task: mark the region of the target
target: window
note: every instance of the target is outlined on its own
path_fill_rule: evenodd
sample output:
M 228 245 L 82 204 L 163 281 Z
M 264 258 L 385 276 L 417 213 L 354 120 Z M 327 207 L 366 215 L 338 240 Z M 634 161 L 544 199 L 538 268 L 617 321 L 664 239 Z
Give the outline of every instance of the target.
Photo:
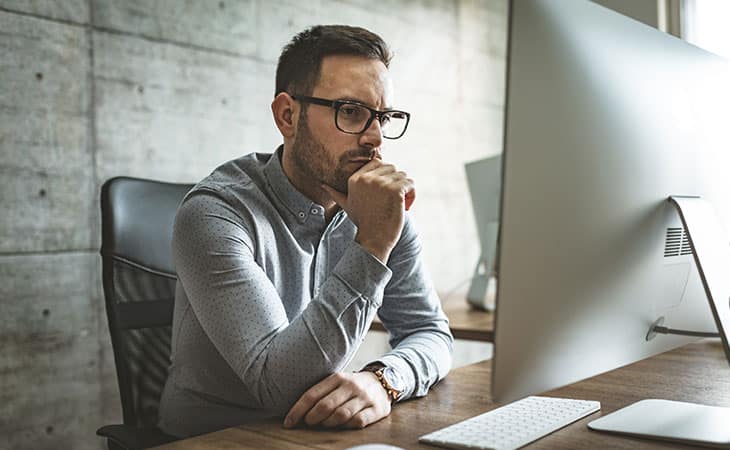
M 730 60 L 730 58 L 730 16 L 730 0 L 684 0 L 682 4 L 682 19 L 683 37 L 689 42 Z

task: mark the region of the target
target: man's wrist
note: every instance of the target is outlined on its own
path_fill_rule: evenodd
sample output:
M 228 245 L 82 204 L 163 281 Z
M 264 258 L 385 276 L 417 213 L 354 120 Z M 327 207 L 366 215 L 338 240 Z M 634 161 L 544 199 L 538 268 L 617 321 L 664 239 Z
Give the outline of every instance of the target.
M 379 259 L 383 264 L 386 264 L 390 255 L 392 248 L 388 246 L 374 240 L 369 240 L 362 237 L 359 232 L 355 238 L 355 242 L 357 242 L 361 247 L 372 255 Z
M 381 385 L 385 391 L 392 405 L 402 396 L 404 390 L 402 380 L 398 374 L 391 368 L 381 363 L 378 362 L 367 365 L 360 372 L 371 372 Z

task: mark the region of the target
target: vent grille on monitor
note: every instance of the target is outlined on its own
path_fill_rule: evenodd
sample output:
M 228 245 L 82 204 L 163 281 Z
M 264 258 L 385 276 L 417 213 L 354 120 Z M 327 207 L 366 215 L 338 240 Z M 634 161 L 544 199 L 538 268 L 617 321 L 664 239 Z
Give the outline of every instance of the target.
M 685 255 L 692 255 L 692 250 L 689 238 L 684 228 L 667 228 L 664 253 L 664 257 L 669 257 Z

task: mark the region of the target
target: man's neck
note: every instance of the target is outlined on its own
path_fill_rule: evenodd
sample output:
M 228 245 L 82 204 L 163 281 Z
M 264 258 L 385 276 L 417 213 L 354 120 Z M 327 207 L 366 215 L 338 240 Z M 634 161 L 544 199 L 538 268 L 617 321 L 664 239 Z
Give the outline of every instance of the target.
M 340 208 L 320 186 L 316 180 L 307 179 L 306 177 L 302 177 L 293 165 L 293 163 L 290 159 L 283 156 L 287 149 L 283 149 L 280 161 L 284 174 L 298 191 L 315 203 L 323 206 L 325 219 L 328 224 Z

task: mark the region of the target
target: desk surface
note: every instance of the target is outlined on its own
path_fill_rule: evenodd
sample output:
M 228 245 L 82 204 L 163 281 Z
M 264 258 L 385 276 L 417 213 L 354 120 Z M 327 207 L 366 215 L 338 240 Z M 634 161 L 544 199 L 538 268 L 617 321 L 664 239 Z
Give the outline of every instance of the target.
M 473 340 L 487 342 L 493 342 L 494 338 L 494 313 L 478 310 L 471 307 L 463 296 L 457 294 L 447 298 L 442 297 L 442 307 L 449 320 L 449 325 L 453 335 L 457 339 Z M 376 318 L 371 325 L 371 330 L 385 331 L 383 324 Z
M 630 365 L 569 386 L 545 393 L 546 395 L 598 400 L 602 403 L 602 410 L 529 445 L 529 449 L 584 449 L 588 448 L 653 449 L 667 449 L 668 443 L 624 437 L 590 431 L 585 427 L 589 421 L 639 400 L 652 397 L 724 406 L 730 405 L 730 370 L 720 341 L 704 340 Z M 285 430 L 279 421 L 268 421 L 232 428 L 158 447 L 167 450 L 258 449 L 341 449 L 365 443 L 385 443 L 409 449 L 436 449 L 418 443 L 419 436 L 491 409 L 497 406 L 491 402 L 488 390 L 491 368 L 490 362 L 486 361 L 454 370 L 424 398 L 405 402 L 394 407 L 390 416 L 362 430 L 352 431 L 322 431 L 303 429 Z M 673 444 L 671 448 L 695 448 Z

